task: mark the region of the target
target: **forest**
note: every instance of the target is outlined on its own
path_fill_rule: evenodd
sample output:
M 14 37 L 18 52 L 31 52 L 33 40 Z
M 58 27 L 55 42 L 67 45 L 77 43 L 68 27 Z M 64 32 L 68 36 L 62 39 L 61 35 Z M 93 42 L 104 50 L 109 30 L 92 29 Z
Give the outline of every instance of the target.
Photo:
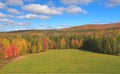
M 48 50 L 53 49 L 57 50 L 59 49 L 63 50 L 70 49 L 75 49 L 88 51 L 100 53 L 106 54 L 119 55 L 120 55 L 120 30 L 116 29 L 117 30 L 95 30 L 97 31 L 91 30 L 87 30 L 81 31 L 77 30 L 65 31 L 58 30 L 42 31 L 32 31 L 14 32 L 0 33 L 0 59 L 7 59 L 18 56 L 27 54 L 28 53 L 37 53 L 46 52 Z

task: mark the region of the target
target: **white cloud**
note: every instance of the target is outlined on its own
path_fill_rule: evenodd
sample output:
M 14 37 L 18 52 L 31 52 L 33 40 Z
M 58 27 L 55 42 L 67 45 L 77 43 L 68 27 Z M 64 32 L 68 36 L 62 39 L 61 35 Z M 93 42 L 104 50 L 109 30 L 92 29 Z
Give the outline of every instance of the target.
M 1 2 L 0 3 L 0 9 L 2 9 L 6 7 L 6 5 Z
M 45 26 L 45 24 L 41 23 L 37 26 Z
M 59 28 L 63 28 L 71 26 L 67 24 L 61 24 L 57 26 L 59 26 Z
M 39 15 L 39 18 L 43 20 L 45 19 L 49 19 L 50 17 L 49 16 Z
M 116 6 L 120 5 L 120 0 L 110 0 L 108 4 L 106 5 L 109 6 Z
M 57 11 L 63 12 L 65 8 L 61 7 L 55 9 L 59 10 Z
M 34 0 L 24 0 L 22 1 L 30 2 L 34 2 Z
M 24 28 L 14 28 L 15 31 L 23 30 L 27 30 L 27 29 L 23 27 Z
M 0 22 L 11 23 L 15 22 L 14 21 L 7 19 L 0 19 Z
M 87 14 L 87 11 L 77 6 L 73 5 L 70 6 L 65 9 L 65 11 L 72 14 L 81 13 Z
M 0 19 L 0 22 L 4 22 L 2 23 L 9 25 L 22 26 L 30 25 L 32 23 L 28 22 L 17 22 L 9 19 L 3 18 L 5 19 Z
M 59 10 L 60 9 L 53 7 L 54 8 L 50 7 L 49 7 L 46 5 L 34 4 L 31 4 L 23 6 L 23 9 L 34 13 L 40 14 L 53 15 L 59 15 L 63 13 Z
M 0 28 L 4 29 L 6 26 L 6 24 L 0 24 Z
M 16 16 L 11 15 L 7 15 L 0 12 L 0 18 L 12 18 Z
M 14 18 L 16 16 L 10 15 L 5 15 L 10 18 Z
M 6 15 L 0 12 L 0 18 L 5 18 L 6 16 Z
M 96 0 L 61 0 L 62 2 L 63 3 L 67 5 L 71 5 L 76 4 L 85 5 L 95 1 Z
M 23 1 L 21 0 L 7 0 L 6 3 L 8 5 L 16 6 L 17 5 L 23 5 Z
M 22 7 L 24 10 L 30 11 L 36 14 L 40 14 L 49 15 L 59 15 L 63 13 L 63 12 L 67 12 L 73 14 L 79 13 L 83 13 L 86 14 L 87 12 L 87 11 L 75 5 L 71 5 L 66 8 L 60 7 L 57 8 L 53 7 L 48 7 L 47 5 L 33 4 L 28 4 L 30 5 L 26 5 Z M 33 18 L 37 18 L 35 17 L 39 18 L 38 17 L 37 15 L 31 15 L 28 15 L 24 16 L 24 17 L 29 18 L 27 17 L 29 16 L 30 19 L 30 17 Z M 39 16 L 41 18 L 45 18 L 46 20 L 46 16 L 40 16 L 42 17 Z M 48 17 L 47 16 L 47 18 L 48 18 Z
M 49 19 L 51 17 L 42 15 L 30 14 L 26 14 L 28 15 L 21 16 L 17 16 L 17 18 L 24 19 L 24 18 L 27 19 L 32 19 L 36 18 L 45 19 Z
M 12 8 L 13 9 L 7 9 L 7 11 L 13 14 L 20 14 L 22 13 L 17 10 Z
M 16 25 L 21 26 L 27 26 L 32 24 L 29 22 L 16 22 L 15 26 Z

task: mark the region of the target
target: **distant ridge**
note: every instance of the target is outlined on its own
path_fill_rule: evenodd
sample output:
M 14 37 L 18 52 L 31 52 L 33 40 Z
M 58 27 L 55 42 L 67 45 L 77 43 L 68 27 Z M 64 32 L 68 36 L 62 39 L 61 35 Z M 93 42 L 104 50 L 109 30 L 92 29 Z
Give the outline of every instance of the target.
M 109 24 L 90 24 L 78 26 L 68 28 L 64 28 L 60 30 L 85 30 L 92 29 L 96 30 L 105 29 L 103 30 L 108 29 L 120 29 L 120 23 L 113 23 Z
M 114 30 L 112 29 L 116 30 L 114 29 L 120 29 L 120 23 L 112 23 L 110 24 L 90 24 L 78 26 L 71 27 L 67 28 L 57 29 L 50 29 L 40 30 L 36 29 L 30 30 L 25 30 L 11 31 L 6 32 L 9 33 L 17 33 L 22 32 L 20 33 L 25 32 L 45 32 L 52 31 L 50 32 L 59 31 L 64 31 L 77 30 L 89 30 L 87 31 L 94 30 Z M 0 33 L 4 33 L 2 32 L 0 32 Z

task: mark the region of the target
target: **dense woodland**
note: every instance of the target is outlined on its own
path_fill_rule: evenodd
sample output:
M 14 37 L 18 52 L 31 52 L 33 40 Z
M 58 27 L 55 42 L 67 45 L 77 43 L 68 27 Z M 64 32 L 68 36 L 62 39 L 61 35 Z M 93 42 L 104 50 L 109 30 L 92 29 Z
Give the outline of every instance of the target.
M 85 50 L 94 52 L 107 54 L 120 55 L 120 30 L 97 30 L 99 31 L 91 30 L 81 31 L 77 30 L 67 31 L 63 31 L 51 30 L 49 31 L 36 31 L 18 32 L 4 33 L 0 33 L 0 58 L 3 59 L 1 58 L 7 59 L 21 55 L 23 55 L 29 53 L 37 53 L 44 52 L 50 49 L 62 49 L 60 50 L 67 49 L 74 49 Z

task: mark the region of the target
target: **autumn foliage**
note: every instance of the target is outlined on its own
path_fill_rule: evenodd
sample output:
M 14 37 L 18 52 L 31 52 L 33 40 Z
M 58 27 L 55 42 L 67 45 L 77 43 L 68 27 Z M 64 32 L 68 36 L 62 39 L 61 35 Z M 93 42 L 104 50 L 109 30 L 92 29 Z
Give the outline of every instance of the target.
M 23 55 L 27 53 L 39 53 L 45 51 L 49 49 L 81 49 L 94 52 L 110 54 L 119 55 L 120 53 L 120 31 L 118 30 L 112 30 L 108 31 L 104 31 L 86 32 L 71 32 L 59 33 L 61 32 L 48 33 L 42 34 L 38 32 L 36 33 L 26 33 L 17 35 L 17 34 L 12 33 L 4 34 L 0 34 L 0 58 L 8 58 L 15 57 L 21 55 Z

